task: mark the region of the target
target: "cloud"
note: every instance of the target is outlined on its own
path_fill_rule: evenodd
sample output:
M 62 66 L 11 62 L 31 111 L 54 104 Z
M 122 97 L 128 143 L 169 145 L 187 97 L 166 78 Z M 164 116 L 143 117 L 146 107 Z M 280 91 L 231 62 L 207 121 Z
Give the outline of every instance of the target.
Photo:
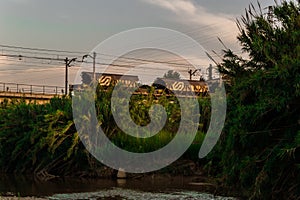
M 215 13 L 210 13 L 202 6 L 198 4 L 195 4 L 193 1 L 189 0 L 141 0 L 147 3 L 152 4 L 173 12 L 179 16 L 177 17 L 185 18 L 183 19 L 187 22 L 191 22 L 202 25 L 210 24 L 213 22 L 217 22 L 221 24 L 223 22 L 232 23 L 235 16 L 222 13 L 217 14 Z
M 195 6 L 192 2 L 188 1 L 178 0 L 170 0 L 172 1 L 166 0 L 145 0 L 145 2 L 160 6 L 161 7 L 171 10 L 176 13 L 184 12 L 189 13 L 193 13 L 197 10 Z
M 178 21 L 177 22 L 190 27 L 198 27 L 199 29 L 195 34 L 199 35 L 200 34 L 206 36 L 215 36 L 215 41 L 217 41 L 217 37 L 221 37 L 225 44 L 229 44 L 229 46 L 236 46 L 236 38 L 238 31 L 235 21 L 236 16 L 223 13 L 211 13 L 204 7 L 198 4 L 191 0 L 140 0 L 146 3 L 154 5 L 166 10 L 175 14 L 174 20 Z

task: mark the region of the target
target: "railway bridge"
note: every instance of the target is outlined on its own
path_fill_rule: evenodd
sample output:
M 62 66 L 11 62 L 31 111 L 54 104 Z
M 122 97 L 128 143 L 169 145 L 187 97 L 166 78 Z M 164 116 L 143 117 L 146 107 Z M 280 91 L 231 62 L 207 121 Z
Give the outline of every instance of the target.
M 64 87 L 45 85 L 34 85 L 26 84 L 10 83 L 6 83 L 0 82 L 0 104 L 4 101 L 10 101 L 14 99 L 23 99 L 27 102 L 35 102 L 41 104 L 49 102 L 51 98 L 55 97 L 59 97 L 63 96 L 64 92 Z

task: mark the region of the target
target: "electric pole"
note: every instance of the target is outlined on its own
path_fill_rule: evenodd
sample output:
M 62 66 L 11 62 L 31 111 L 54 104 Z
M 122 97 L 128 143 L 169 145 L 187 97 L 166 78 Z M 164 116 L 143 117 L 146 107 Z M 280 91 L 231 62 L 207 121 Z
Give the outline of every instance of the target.
M 208 80 L 212 80 L 213 79 L 212 74 L 213 67 L 211 63 L 207 69 L 208 71 Z
M 92 56 L 93 60 L 93 82 L 95 85 L 96 79 L 95 69 L 96 61 L 96 52 L 93 52 L 93 58 Z
M 92 56 L 88 54 L 87 54 L 82 57 L 82 62 L 85 58 L 89 57 L 93 59 L 93 84 L 95 84 L 96 80 L 95 65 L 96 67 L 96 52 L 93 52 L 93 56 Z
M 191 68 L 188 72 L 190 76 L 190 80 L 192 80 L 192 76 L 196 74 L 195 73 L 199 70 L 197 69 L 193 71 Z
M 65 61 L 65 95 L 69 94 L 68 93 L 68 66 L 69 68 L 71 63 L 76 61 L 77 58 L 72 58 L 70 61 L 67 56 L 64 61 Z

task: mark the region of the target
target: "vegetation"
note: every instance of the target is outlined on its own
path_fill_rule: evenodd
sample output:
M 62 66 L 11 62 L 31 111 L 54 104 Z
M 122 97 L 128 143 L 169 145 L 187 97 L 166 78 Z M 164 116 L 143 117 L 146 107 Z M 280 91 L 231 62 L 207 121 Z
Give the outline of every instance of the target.
M 299 116 L 300 110 L 300 1 L 284 1 L 269 8 L 269 13 L 263 13 L 261 7 L 257 11 L 252 4 L 238 23 L 240 31 L 238 38 L 244 52 L 249 55 L 244 58 L 237 55 L 229 49 L 224 50 L 225 54 L 223 62 L 219 66 L 219 70 L 227 79 L 228 110 L 227 119 L 223 135 L 217 149 L 210 155 L 215 167 L 215 173 L 223 177 L 227 184 L 238 189 L 243 189 L 249 192 L 249 197 L 253 199 L 297 199 L 300 195 L 300 120 Z
M 223 184 L 239 191 L 244 191 L 247 197 L 253 199 L 299 199 L 300 193 L 300 48 L 300 0 L 296 1 L 283 1 L 279 4 L 269 7 L 268 13 L 264 13 L 260 6 L 257 11 L 252 4 L 238 23 L 240 33 L 237 38 L 246 56 L 239 56 L 229 49 L 224 49 L 224 60 L 217 66 L 226 79 L 227 102 L 228 111 L 225 126 L 219 143 L 204 161 L 210 175 L 221 178 Z M 0 169 L 4 172 L 33 172 L 38 175 L 77 175 L 80 171 L 96 172 L 101 165 L 93 159 L 83 146 L 76 131 L 72 117 L 71 99 L 67 98 L 52 99 L 50 103 L 45 105 L 27 104 L 23 101 L 18 102 L 14 101 L 2 103 L 0 109 Z M 95 106 L 99 123 L 107 135 L 116 145 L 133 152 L 149 152 L 165 145 L 172 139 L 178 128 L 180 121 L 180 107 L 176 98 L 163 96 L 155 99 L 151 87 L 149 96 L 137 95 L 131 97 L 130 106 L 130 114 L 135 123 L 143 126 L 150 122 L 149 109 L 155 102 L 163 105 L 167 113 L 167 123 L 161 132 L 154 137 L 146 139 L 138 139 L 124 134 L 116 125 L 112 115 L 110 98 L 112 93 L 112 88 L 105 88 L 98 87 Z M 210 98 L 199 98 L 199 104 L 202 116 L 199 125 L 198 134 L 194 143 L 184 156 L 196 160 L 195 156 L 198 152 L 209 122 L 210 110 Z
M 134 123 L 140 126 L 145 126 L 151 122 L 149 113 L 152 105 L 158 104 L 163 106 L 167 114 L 167 120 L 162 130 L 154 136 L 147 138 L 137 138 L 123 133 L 115 123 L 112 115 L 111 110 L 107 109 L 107 111 L 103 113 L 103 105 L 107 108 L 111 108 L 111 95 L 113 88 L 104 89 L 98 86 L 96 107 L 98 115 L 98 121 L 103 124 L 103 128 L 106 134 L 110 139 L 113 142 L 118 146 L 129 151 L 142 153 L 154 151 L 164 146 L 171 141 L 176 134 L 178 130 L 181 118 L 181 111 L 179 102 L 175 96 L 169 96 L 163 95 L 157 98 L 154 94 L 154 87 L 150 88 L 148 95 L 135 95 L 131 96 L 129 106 L 131 119 L 132 119 Z M 204 131 L 203 127 L 206 127 L 207 119 L 201 118 L 198 134 L 194 142 L 197 144 L 199 150 L 204 135 Z M 200 108 L 204 110 L 203 115 L 210 115 L 210 99 L 203 99 L 199 98 Z M 118 104 L 123 104 L 124 99 L 120 98 Z M 189 111 L 193 109 L 193 106 L 191 103 Z
M 168 71 L 168 72 L 164 74 L 163 78 L 175 79 L 179 80 L 180 78 L 180 74 L 178 72 L 171 70 Z
M 0 111 L 1 115 L 0 121 L 0 170 L 7 173 L 17 172 L 22 173 L 34 173 L 40 176 L 47 176 L 53 174 L 62 174 L 69 175 L 82 168 L 82 165 L 86 162 L 88 154 L 80 143 L 72 119 L 71 104 L 70 99 L 64 98 L 63 99 L 53 98 L 49 104 L 41 105 L 34 103 L 27 103 L 23 100 L 19 101 L 6 102 L 1 105 Z M 83 163 L 77 163 L 81 161 Z
M 46 179 L 58 176 L 102 176 L 101 168 L 104 168 L 102 164 L 96 161 L 87 151 L 81 142 L 73 121 L 72 110 L 72 102 L 71 98 L 54 98 L 48 104 L 40 105 L 33 102 L 27 104 L 24 100 L 19 101 L 5 102 L 0 105 L 0 172 L 9 173 L 33 173 L 40 178 Z M 168 115 L 168 122 L 162 131 L 158 134 L 148 139 L 138 139 L 123 133 L 116 125 L 111 110 L 111 95 L 114 87 L 104 88 L 98 86 L 95 104 L 99 124 L 111 141 L 120 147 L 132 152 L 150 152 L 162 147 L 172 140 L 176 132 L 180 122 L 180 109 L 175 97 L 167 99 L 165 95 L 158 99 L 154 98 L 153 91 L 148 96 L 138 95 L 132 96 L 130 103 L 130 114 L 135 123 L 142 125 L 146 125 L 150 120 L 148 112 L 150 107 L 153 103 L 158 103 L 164 106 Z M 198 134 L 192 146 L 183 157 L 190 158 L 197 154 L 204 136 L 202 130 L 203 124 L 200 124 Z M 202 99 L 203 110 L 209 115 L 209 99 Z M 88 116 L 83 116 L 83 118 L 88 118 Z M 206 123 L 207 120 L 201 120 Z

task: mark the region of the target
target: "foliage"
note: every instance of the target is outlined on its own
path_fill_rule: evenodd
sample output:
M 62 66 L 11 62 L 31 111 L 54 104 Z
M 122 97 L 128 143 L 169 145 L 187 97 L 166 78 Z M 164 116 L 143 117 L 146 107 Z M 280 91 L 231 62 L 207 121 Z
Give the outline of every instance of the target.
M 229 185 L 249 191 L 250 197 L 254 199 L 295 199 L 300 196 L 299 174 L 300 152 L 299 134 L 300 120 L 299 116 L 300 108 L 300 3 L 293 1 L 282 1 L 281 4 L 269 7 L 269 13 L 263 13 L 261 8 L 257 11 L 252 4 L 238 23 L 240 31 L 238 38 L 244 52 L 249 56 L 245 58 L 237 55 L 229 49 L 225 50 L 224 60 L 219 66 L 219 70 L 227 78 L 228 106 L 228 112 L 226 124 L 222 138 L 218 148 L 211 156 L 212 160 L 219 164 L 215 172 L 222 174 Z
M 171 70 L 168 71 L 168 72 L 164 74 L 163 78 L 176 79 L 180 79 L 180 74 L 178 72 Z
M 33 173 L 38 174 L 43 173 L 66 174 L 74 172 L 76 169 L 76 164 L 80 169 L 80 165 L 75 163 L 80 157 L 79 149 L 84 150 L 79 144 L 79 139 L 72 120 L 71 104 L 70 99 L 66 98 L 59 99 L 54 97 L 49 104 L 40 105 L 35 103 L 27 103 L 23 100 L 19 101 L 13 101 L 10 103 L 3 104 L 0 110 L 1 116 L 0 121 L 0 167 L 1 171 L 8 172 Z
M 62 98 L 55 98 L 46 104 L 26 103 L 25 100 L 15 101 L 5 101 L 0 106 L 0 172 L 12 173 L 33 173 L 39 177 L 44 178 L 51 178 L 55 176 L 97 175 L 102 165 L 91 156 L 84 147 L 76 130 L 72 113 L 72 99 L 68 97 Z M 111 97 L 114 87 L 103 88 L 98 85 L 96 96 L 96 100 L 94 105 L 96 109 L 98 123 L 112 142 L 124 149 L 134 152 L 149 152 L 157 149 L 165 145 L 172 140 L 176 133 L 180 122 L 181 113 L 179 104 L 175 97 L 167 97 L 163 95 L 157 99 L 154 95 L 154 88 L 152 88 L 149 95 L 135 95 L 130 98 L 130 113 L 131 117 L 135 123 L 142 126 L 147 125 L 150 121 L 149 113 L 150 107 L 154 104 L 161 104 L 166 109 L 167 115 L 167 123 L 160 133 L 148 139 L 137 138 L 124 134 L 117 126 L 113 117 L 111 107 Z M 191 155 L 197 155 L 204 136 L 203 129 L 208 120 L 201 118 L 199 130 L 193 145 L 184 156 L 196 159 Z M 205 116 L 209 116 L 209 99 L 199 99 L 201 109 L 205 111 Z M 91 119 L 89 113 L 85 116 L 81 116 L 82 121 L 89 123 Z M 89 109 L 87 105 L 77 109 Z M 123 99 L 121 97 L 118 103 L 122 103 Z M 72 98 L 76 98 L 76 93 Z
M 152 105 L 158 104 L 163 106 L 167 115 L 167 120 L 162 130 L 154 136 L 145 139 L 133 137 L 124 133 L 116 124 L 111 111 L 111 98 L 113 87 L 103 89 L 100 85 L 97 89 L 96 109 L 99 123 L 104 132 L 110 139 L 114 143 L 118 146 L 129 151 L 142 153 L 147 152 L 151 152 L 164 146 L 170 142 L 176 134 L 181 120 L 181 111 L 179 103 L 175 96 L 169 96 L 163 95 L 157 98 L 154 94 L 154 87 L 150 88 L 148 95 L 139 94 L 131 96 L 129 106 L 131 120 L 137 125 L 144 126 L 150 123 L 151 121 L 149 114 Z M 204 114 L 200 121 L 198 135 L 195 141 L 197 148 L 199 149 L 202 142 L 204 127 L 206 127 L 209 120 L 205 119 L 210 117 L 210 103 L 209 99 L 198 99 Z M 118 97 L 118 104 L 124 104 L 124 99 Z M 122 96 L 122 93 L 117 95 Z M 191 103 L 191 110 L 193 109 Z

